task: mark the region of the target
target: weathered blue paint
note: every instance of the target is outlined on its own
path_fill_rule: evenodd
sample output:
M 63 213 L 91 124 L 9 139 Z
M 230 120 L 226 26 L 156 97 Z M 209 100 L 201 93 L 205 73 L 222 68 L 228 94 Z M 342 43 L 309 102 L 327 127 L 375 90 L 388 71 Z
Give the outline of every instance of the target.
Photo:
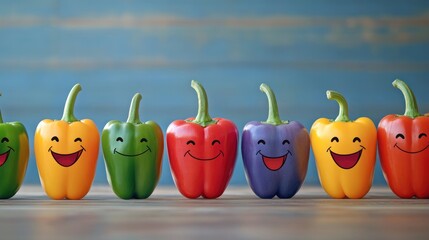
M 425 1 L 345 1 L 293 1 L 285 0 L 209 1 L 187 0 L 174 2 L 165 0 L 149 1 L 57 1 L 51 0 L 29 1 L 12 1 L 0 0 L 0 90 L 3 94 L 0 100 L 0 106 L 5 121 L 19 120 L 25 124 L 31 140 L 38 122 L 42 119 L 60 117 L 67 93 L 74 83 L 81 82 L 83 89 L 76 104 L 76 117 L 94 119 L 100 130 L 108 120 L 125 120 L 130 97 L 136 92 L 142 92 L 141 116 L 143 120 L 154 119 L 165 130 L 171 121 L 196 115 L 195 96 L 189 86 L 190 80 L 195 79 L 203 83 L 210 99 L 210 111 L 213 117 L 220 116 L 234 120 L 240 130 L 248 121 L 266 118 L 266 99 L 259 91 L 260 83 L 265 82 L 275 90 L 281 112 L 288 112 L 284 118 L 300 121 L 308 130 L 318 117 L 335 117 L 337 108 L 325 100 L 325 90 L 330 89 L 342 92 L 348 99 L 351 117 L 369 116 L 377 123 L 385 114 L 403 112 L 403 98 L 390 84 L 396 78 L 402 78 L 412 87 L 419 102 L 420 112 L 429 112 L 429 3 Z M 246 184 L 240 154 L 231 184 Z M 38 183 L 38 179 L 34 156 L 31 157 L 25 183 Z M 318 182 L 313 156 L 311 154 L 306 182 L 313 184 Z M 106 184 L 104 164 L 100 155 L 95 182 Z M 161 184 L 173 184 L 165 155 Z M 384 184 L 380 166 L 376 166 L 375 184 Z

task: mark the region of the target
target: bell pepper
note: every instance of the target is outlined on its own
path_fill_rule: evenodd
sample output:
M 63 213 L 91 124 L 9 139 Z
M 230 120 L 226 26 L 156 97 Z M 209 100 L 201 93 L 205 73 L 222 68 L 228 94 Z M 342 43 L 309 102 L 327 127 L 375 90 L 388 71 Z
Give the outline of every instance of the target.
M 265 122 L 253 121 L 246 124 L 243 130 L 241 147 L 244 166 L 248 183 L 255 194 L 261 198 L 272 198 L 277 195 L 280 198 L 292 198 L 300 188 L 305 178 L 309 159 L 310 141 L 308 133 L 304 126 L 300 123 L 296 121 L 283 121 L 280 119 L 277 102 L 274 94 L 270 87 L 265 84 L 260 84 L 260 90 L 266 94 L 268 99 L 269 109 L 268 117 Z
M 114 192 L 119 198 L 126 199 L 136 198 L 137 199 L 144 199 L 149 197 L 154 190 L 160 177 L 163 151 L 163 134 L 161 129 L 158 124 L 152 121 L 141 122 L 138 111 L 141 98 L 141 94 L 137 93 L 133 98 L 130 107 L 127 121 L 123 122 L 114 120 L 107 123 L 102 132 L 102 146 L 106 167 L 107 179 Z
M 29 144 L 27 132 L 23 124 L 19 122 L 4 122 L 0 111 L 0 199 L 6 199 L 10 198 L 16 194 L 22 184 L 26 171 L 29 158 Z
M 317 119 L 312 126 L 310 132 L 311 145 L 313 150 L 320 182 L 324 190 L 333 198 L 361 198 L 365 196 L 371 188 L 376 160 L 376 147 L 377 133 L 376 128 L 372 120 L 366 117 L 361 117 L 353 121 L 348 117 L 348 106 L 346 100 L 340 93 L 332 91 L 327 91 L 327 99 L 338 101 L 339 107 L 339 114 L 335 120 L 324 118 Z
M 378 126 L 378 146 L 381 165 L 385 178 L 390 188 L 398 197 L 405 198 L 410 198 L 414 197 L 421 198 L 429 198 L 429 163 L 428 159 L 429 149 L 429 116 L 420 114 L 418 108 L 415 96 L 411 89 L 402 80 L 395 80 L 392 84 L 401 91 L 405 99 L 405 112 L 403 115 L 391 114 L 382 118 Z
M 80 85 L 76 84 L 71 90 L 67 98 L 62 118 L 59 120 L 46 119 L 41 121 L 37 126 L 34 139 L 35 156 L 41 183 L 44 190 L 49 197 L 53 199 L 72 199 L 74 200 L 83 198 L 89 192 L 95 173 L 97 159 L 99 148 L 99 134 L 95 123 L 89 119 L 78 120 L 73 113 L 75 101 L 78 93 L 81 89 Z
M 172 122 L 167 129 L 167 144 L 169 160 L 173 178 L 176 186 L 182 195 L 188 198 L 197 198 L 201 196 L 204 198 L 217 198 L 222 195 L 227 186 L 232 175 L 236 159 L 238 138 L 238 131 L 234 123 L 228 119 L 220 118 L 211 118 L 208 112 L 207 94 L 201 84 L 193 80 L 190 85 L 197 91 L 198 99 L 198 115 L 194 118 L 189 118 L 185 120 L 177 120 Z

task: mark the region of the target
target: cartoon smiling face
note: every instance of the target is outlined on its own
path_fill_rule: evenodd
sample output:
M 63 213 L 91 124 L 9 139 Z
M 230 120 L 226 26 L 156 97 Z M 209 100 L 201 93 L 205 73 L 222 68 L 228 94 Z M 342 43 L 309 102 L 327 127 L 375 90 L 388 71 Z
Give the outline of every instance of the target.
M 429 141 L 427 134 L 424 132 L 419 133 L 414 136 L 411 134 L 408 135 L 402 132 L 400 132 L 396 134 L 395 139 L 396 139 L 395 143 L 393 147 L 404 153 L 411 154 L 417 154 L 425 152 L 425 150 L 429 148 Z M 413 142 L 413 145 L 410 145 L 411 142 Z
M 270 139 L 272 143 L 270 144 L 274 144 L 279 146 L 274 146 L 272 145 L 269 147 L 265 147 L 267 144 L 266 140 L 262 139 L 260 139 L 257 143 L 259 149 L 256 154 L 261 156 L 261 158 L 264 164 L 267 168 L 268 169 L 272 171 L 276 171 L 283 167 L 285 163 L 288 156 L 288 155 L 292 155 L 291 151 L 289 150 L 290 148 L 290 142 L 287 138 L 282 141 L 277 141 L 280 143 L 275 143 Z M 283 150 L 282 153 L 276 153 L 275 149 L 279 149 Z
M 345 143 L 341 142 L 340 144 L 340 137 L 335 136 L 331 138 L 331 146 L 327 150 L 330 154 L 335 163 L 342 169 L 350 169 L 354 167 L 359 161 L 362 154 L 362 151 L 366 149 L 362 144 L 361 138 L 356 136 L 354 137 L 344 137 L 341 141 L 345 141 Z M 350 145 L 352 149 L 356 147 L 356 151 L 346 152 L 341 148 L 341 144 Z
M 10 141 L 8 137 L 2 137 L 0 143 L 1 147 L 0 148 L 0 167 L 4 165 L 8 159 L 8 158 L 11 153 L 11 151 L 13 152 L 15 151 L 13 147 L 10 146 Z
M 29 156 L 29 147 L 28 136 L 24 125 L 18 122 L 12 122 L 4 123 L 0 121 L 0 199 L 7 199 L 13 196 L 19 189 L 24 178 L 27 167 Z M 0 120 L 1 118 L 1 112 L 0 114 Z
M 262 172 L 265 174 L 273 174 L 279 170 L 283 171 L 283 174 L 288 172 L 287 168 L 291 168 L 290 172 L 299 171 L 305 167 L 303 163 L 302 167 L 300 162 L 305 163 L 306 161 L 300 159 L 308 159 L 309 139 L 307 131 L 301 123 L 294 121 L 288 122 L 287 124 L 275 125 L 267 124 L 256 121 L 253 121 L 246 124 L 245 128 L 243 129 L 242 144 L 242 154 L 244 163 L 248 170 Z
M 74 142 L 74 147 L 77 151 L 67 152 L 61 152 L 57 146 L 62 144 L 60 139 L 58 136 L 54 135 L 51 139 L 52 144 L 50 148 L 48 150 L 51 154 L 55 161 L 60 165 L 64 167 L 69 167 L 76 163 L 79 159 L 85 149 L 82 144 L 83 140 L 79 137 L 76 137 L 73 142 Z
M 158 150 L 157 146 L 158 142 L 154 129 L 155 128 L 152 123 L 148 124 L 142 124 L 124 123 L 117 121 L 112 121 L 108 123 L 103 131 L 102 136 L 103 154 L 110 159 L 142 159 L 141 157 L 147 156 L 155 154 Z
M 13 122 L 15 123 L 0 124 L 0 139 L 0 167 L 4 166 L 7 162 L 12 161 L 18 161 L 22 157 L 28 155 L 28 138 L 24 127 L 21 123 Z
M 357 174 L 362 171 L 367 172 L 367 170 L 373 169 L 373 163 L 375 162 L 376 148 L 376 130 L 375 126 L 369 118 L 363 117 L 350 122 L 333 122 L 329 119 L 323 118 L 315 122 L 310 133 L 312 140 L 312 147 L 315 153 L 321 153 L 316 160 L 319 174 L 322 174 L 324 178 L 329 178 L 329 174 L 335 174 L 339 170 L 347 170 L 348 174 Z
M 143 137 L 139 139 L 133 139 L 127 139 L 130 141 L 126 141 L 121 137 L 117 137 L 115 141 L 116 141 L 117 145 L 113 150 L 113 154 L 115 154 L 126 157 L 137 157 L 152 151 L 149 145 L 148 140 L 147 138 Z
M 204 146 L 203 147 L 199 146 L 195 146 L 197 145 L 196 141 L 192 140 L 187 141 L 186 144 L 188 148 L 186 149 L 189 149 L 185 152 L 184 157 L 188 156 L 194 159 L 201 161 L 211 161 L 224 156 L 224 153 L 221 148 L 221 144 L 220 140 L 216 139 L 214 139 L 209 146 L 209 144 L 199 143 Z M 200 150 L 204 148 L 208 148 L 210 149 L 206 153 Z
M 35 130 L 39 133 L 37 139 L 35 139 L 35 150 L 40 162 L 40 159 L 47 164 L 52 164 L 61 168 L 68 168 L 76 166 L 82 162 L 82 165 L 89 164 L 86 160 L 86 156 L 98 155 L 98 133 L 95 124 L 89 120 L 85 119 L 81 121 L 70 123 L 63 121 L 44 120 L 38 125 L 42 126 Z

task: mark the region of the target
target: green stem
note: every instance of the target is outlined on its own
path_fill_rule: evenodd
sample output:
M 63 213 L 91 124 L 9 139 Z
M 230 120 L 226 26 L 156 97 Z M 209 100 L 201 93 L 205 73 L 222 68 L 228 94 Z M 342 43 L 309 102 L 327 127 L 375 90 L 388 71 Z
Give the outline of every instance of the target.
M 3 123 L 3 118 L 2 117 L 1 110 L 0 112 L 0 123 Z M 0 95 L 1 97 L 1 92 Z
M 328 90 L 326 93 L 328 99 L 331 100 L 336 100 L 339 105 L 339 113 L 335 120 L 333 121 L 338 122 L 349 122 L 351 121 L 349 117 L 348 110 L 348 105 L 346 99 L 339 93 L 335 91 Z
M 67 98 L 64 109 L 63 115 L 61 120 L 68 122 L 74 122 L 79 120 L 74 116 L 73 110 L 74 112 L 74 106 L 77 95 L 81 89 L 82 89 L 80 84 L 76 84 L 71 90 Z
M 142 122 L 140 121 L 139 112 L 139 105 L 142 98 L 142 96 L 140 93 L 136 93 L 132 99 L 130 106 L 129 111 L 127 122 L 137 124 L 141 124 Z
M 209 114 L 208 111 L 208 102 L 206 93 L 202 85 L 198 82 L 192 79 L 191 83 L 191 87 L 197 92 L 198 102 L 198 111 L 197 115 L 193 121 L 190 122 L 192 122 L 200 125 L 203 127 L 205 127 L 211 124 L 215 124 L 217 121 L 212 119 Z
M 405 101 L 405 112 L 403 115 L 408 117 L 415 118 L 422 115 L 419 112 L 416 99 L 414 94 L 407 84 L 401 80 L 397 79 L 392 82 L 392 84 L 394 87 L 399 89 L 403 93 Z
M 264 83 L 263 82 L 260 86 L 260 90 L 266 94 L 267 95 L 268 103 L 268 117 L 266 121 L 262 123 L 265 123 L 275 125 L 280 125 L 284 123 L 280 118 L 279 114 L 277 101 L 274 93 L 270 87 Z

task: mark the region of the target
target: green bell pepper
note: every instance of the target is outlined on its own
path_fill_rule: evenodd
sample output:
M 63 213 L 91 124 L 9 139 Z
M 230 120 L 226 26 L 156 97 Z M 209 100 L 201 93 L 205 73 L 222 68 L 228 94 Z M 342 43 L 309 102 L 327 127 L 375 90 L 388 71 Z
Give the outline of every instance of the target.
M 158 182 L 161 171 L 163 148 L 163 134 L 161 129 L 158 124 L 152 121 L 148 121 L 144 123 L 140 122 L 138 110 L 140 101 L 142 97 L 138 92 L 132 100 L 127 121 L 123 122 L 114 120 L 107 123 L 102 132 L 102 144 L 103 154 L 106 166 L 106 170 L 108 181 L 116 195 L 120 198 L 125 199 L 129 199 L 133 198 L 140 199 L 148 198 L 154 190 Z
M 8 122 L 4 123 L 0 111 L 0 199 L 8 199 L 15 195 L 22 183 L 26 172 L 29 156 L 29 145 L 28 136 L 24 125 L 19 122 Z

